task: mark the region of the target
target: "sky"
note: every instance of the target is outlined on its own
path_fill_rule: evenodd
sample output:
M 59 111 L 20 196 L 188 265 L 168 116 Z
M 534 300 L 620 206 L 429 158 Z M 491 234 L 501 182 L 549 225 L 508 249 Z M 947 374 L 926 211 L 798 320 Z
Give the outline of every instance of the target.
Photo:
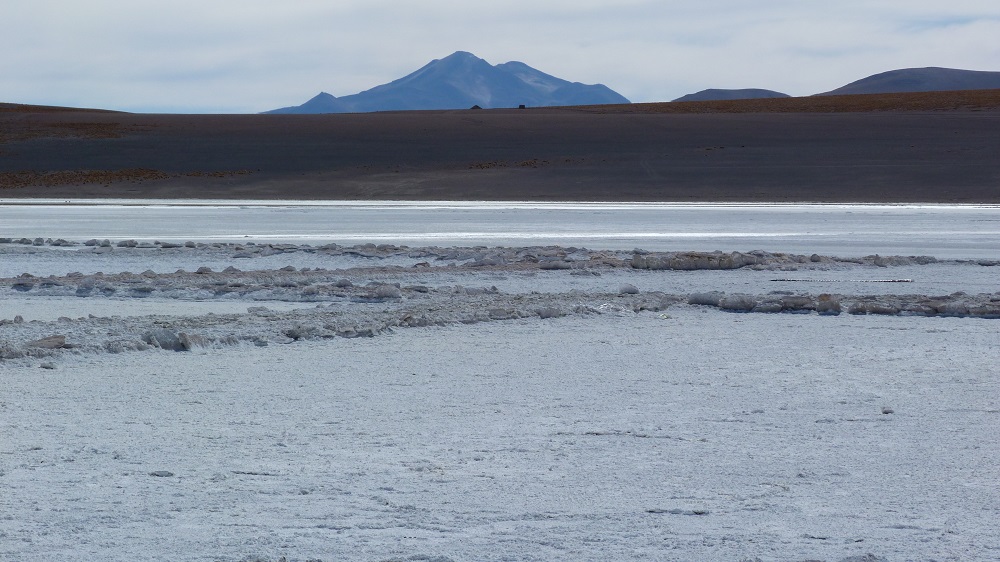
M 992 0 L 771 0 L 767 1 L 527 0 L 482 3 L 452 0 L 290 0 L 286 2 L 247 0 L 17 0 L 4 5 L 0 54 L 0 102 L 89 107 L 140 112 L 191 113 L 252 113 L 302 103 L 322 91 L 338 96 L 349 95 L 401 77 L 455 51 L 469 51 L 493 64 L 516 60 L 569 81 L 604 84 L 635 102 L 667 101 L 707 88 L 766 88 L 799 96 L 828 91 L 866 76 L 894 69 L 933 66 L 1000 72 L 1000 3 Z

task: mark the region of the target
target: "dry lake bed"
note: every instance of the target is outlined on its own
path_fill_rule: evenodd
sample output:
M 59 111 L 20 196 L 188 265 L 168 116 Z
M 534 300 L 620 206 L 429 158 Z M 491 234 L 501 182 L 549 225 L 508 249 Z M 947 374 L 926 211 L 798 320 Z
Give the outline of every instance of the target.
M 1000 310 L 996 261 L 889 255 L 846 256 L 765 252 L 653 252 L 562 247 L 453 247 L 130 240 L 9 239 L 0 243 L 0 558 L 12 560 L 441 560 L 967 560 L 999 557 L 996 429 L 1000 420 L 996 335 Z

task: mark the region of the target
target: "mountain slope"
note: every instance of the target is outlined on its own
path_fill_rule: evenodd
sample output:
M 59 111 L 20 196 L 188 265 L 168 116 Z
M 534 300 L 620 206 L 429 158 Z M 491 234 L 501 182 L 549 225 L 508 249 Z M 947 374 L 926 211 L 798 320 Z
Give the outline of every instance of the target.
M 873 75 L 828 92 L 816 95 L 876 94 L 887 93 L 945 91 L 991 89 L 1000 89 L 1000 72 L 974 71 L 934 67 L 913 68 L 894 70 Z
M 709 101 L 730 100 L 753 99 L 786 98 L 791 96 L 780 92 L 763 89 L 707 89 L 696 93 L 688 94 L 674 100 L 675 102 L 698 101 Z
M 345 111 L 345 104 L 332 95 L 322 91 L 321 93 L 300 106 L 297 106 L 307 110 L 311 113 L 335 113 Z
M 544 73 L 517 61 L 494 66 L 470 53 L 460 51 L 442 59 L 435 60 L 407 76 L 359 93 L 338 98 L 322 93 L 302 105 L 273 110 L 264 113 L 333 113 L 399 110 L 464 109 L 475 105 L 486 108 L 596 104 L 629 103 L 627 99 L 603 85 L 588 85 L 566 81 Z

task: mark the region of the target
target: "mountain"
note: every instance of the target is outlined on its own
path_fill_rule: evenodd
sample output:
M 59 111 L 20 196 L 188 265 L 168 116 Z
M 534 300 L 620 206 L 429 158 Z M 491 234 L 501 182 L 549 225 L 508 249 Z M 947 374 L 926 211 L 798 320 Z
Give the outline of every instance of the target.
M 894 70 L 873 75 L 828 92 L 816 95 L 876 94 L 881 93 L 916 92 L 991 89 L 1000 89 L 1000 72 L 976 71 L 931 67 Z
M 792 97 L 787 94 L 775 91 L 763 89 L 707 89 L 701 91 L 683 96 L 674 100 L 675 102 L 696 101 L 740 100 L 745 99 L 776 98 L 783 98 Z
M 475 105 L 485 108 L 496 108 L 526 106 L 550 106 L 630 103 L 627 99 L 604 85 L 588 85 L 568 81 L 546 74 L 520 62 L 510 62 L 494 66 L 470 53 L 460 51 L 444 58 L 435 60 L 407 76 L 359 93 L 338 98 L 324 92 L 301 105 L 264 112 L 290 114 L 366 112 L 398 110 L 466 109 Z
M 326 92 L 322 92 L 296 108 L 302 110 L 298 113 L 341 113 L 349 111 L 345 104 L 334 96 Z

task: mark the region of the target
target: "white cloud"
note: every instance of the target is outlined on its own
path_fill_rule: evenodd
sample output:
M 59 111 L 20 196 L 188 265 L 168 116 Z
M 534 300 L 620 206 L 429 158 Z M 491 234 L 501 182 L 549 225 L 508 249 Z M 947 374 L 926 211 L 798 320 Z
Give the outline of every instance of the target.
M 5 33 L 0 36 L 0 50 L 11 55 L 0 58 L 0 100 L 138 110 L 254 112 L 302 102 L 321 90 L 344 96 L 394 79 L 456 50 L 468 50 L 494 63 L 518 60 L 568 80 L 604 83 L 636 101 L 666 100 L 708 87 L 764 87 L 801 95 L 825 91 L 877 72 L 913 66 L 938 66 L 999 71 L 1000 4 L 961 0 L 945 3 L 914 0 L 825 2 L 777 0 L 763 4 L 732 0 L 714 2 L 561 0 L 542 2 L 522 0 L 486 5 L 447 0 L 412 3 L 393 0 L 264 2 L 259 0 L 173 0 L 94 0 L 84 3 L 61 0 L 36 0 L 5 7 Z

